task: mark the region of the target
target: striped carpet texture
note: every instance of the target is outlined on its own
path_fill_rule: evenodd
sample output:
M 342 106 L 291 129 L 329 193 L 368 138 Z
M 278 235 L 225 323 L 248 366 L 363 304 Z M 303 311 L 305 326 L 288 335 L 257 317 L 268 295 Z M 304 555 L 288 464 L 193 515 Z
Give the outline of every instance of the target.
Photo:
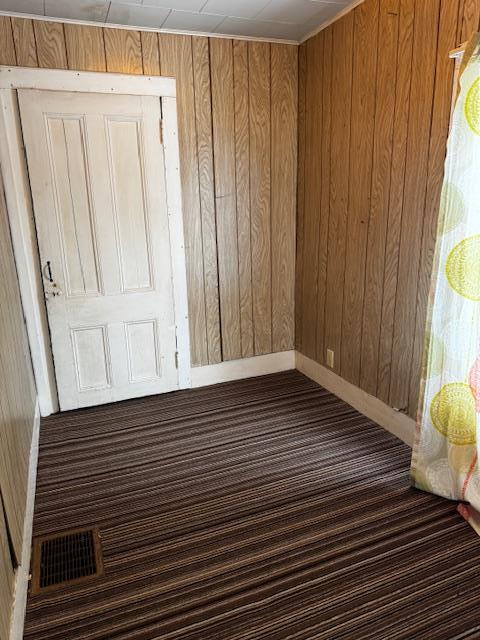
M 93 525 L 101 529 L 106 574 L 99 579 L 38 596 L 29 596 L 25 634 L 26 640 L 141 640 L 390 639 L 463 639 L 480 637 L 480 544 L 476 535 L 457 513 L 454 504 L 408 488 L 409 449 L 346 404 L 295 371 L 67 413 L 45 419 L 42 424 L 34 535 Z

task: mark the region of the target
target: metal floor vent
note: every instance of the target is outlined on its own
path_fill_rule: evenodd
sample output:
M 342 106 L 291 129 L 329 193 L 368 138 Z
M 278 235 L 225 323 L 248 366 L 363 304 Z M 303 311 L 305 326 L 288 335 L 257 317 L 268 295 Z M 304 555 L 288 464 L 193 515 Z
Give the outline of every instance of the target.
M 97 528 L 77 529 L 57 534 L 35 538 L 33 542 L 32 593 L 40 593 L 63 586 L 84 581 L 103 574 L 103 563 L 99 533 Z

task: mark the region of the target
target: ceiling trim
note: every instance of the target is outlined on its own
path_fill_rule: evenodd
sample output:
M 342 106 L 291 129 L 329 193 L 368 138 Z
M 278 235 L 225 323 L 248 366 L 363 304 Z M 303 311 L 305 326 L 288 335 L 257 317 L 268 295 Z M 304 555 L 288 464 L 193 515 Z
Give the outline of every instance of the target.
M 259 42 L 277 43 L 294 45 L 298 46 L 301 42 L 294 40 L 256 37 L 217 33 L 193 31 L 165 29 L 160 28 L 158 29 L 128 25 L 108 23 L 92 21 L 67 19 L 16 12 L 0 11 L 0 16 L 5 16 L 28 19 L 39 20 L 51 22 L 64 23 L 98 27 L 150 32 L 180 35 L 200 36 L 214 38 L 241 40 Z
M 341 11 L 336 14 L 330 19 L 321 24 L 321 25 L 310 32 L 299 41 L 299 44 L 302 44 L 322 31 L 340 19 L 348 13 L 364 2 L 366 0 L 355 0 L 344 7 Z

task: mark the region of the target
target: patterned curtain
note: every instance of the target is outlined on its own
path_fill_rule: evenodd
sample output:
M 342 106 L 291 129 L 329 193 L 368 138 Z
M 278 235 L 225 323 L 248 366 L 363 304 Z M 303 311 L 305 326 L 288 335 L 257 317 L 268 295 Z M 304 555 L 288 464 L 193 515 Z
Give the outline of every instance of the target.
M 461 88 L 454 112 L 451 132 L 449 137 L 429 304 L 419 409 L 411 472 L 415 487 L 460 502 L 459 511 L 480 534 L 480 471 L 478 462 L 480 442 L 480 38 L 478 33 L 469 44 L 465 53 L 460 83 Z

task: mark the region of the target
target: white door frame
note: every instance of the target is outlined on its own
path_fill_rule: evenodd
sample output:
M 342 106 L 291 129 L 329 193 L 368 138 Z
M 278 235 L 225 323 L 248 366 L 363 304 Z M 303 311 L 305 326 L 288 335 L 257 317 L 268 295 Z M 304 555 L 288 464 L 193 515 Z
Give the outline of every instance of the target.
M 0 66 L 0 161 L 21 295 L 28 335 L 41 415 L 46 416 L 58 410 L 58 400 L 43 284 L 41 279 L 37 240 L 16 90 L 22 88 L 61 91 L 156 96 L 161 98 L 168 216 L 169 223 L 178 362 L 179 388 L 191 387 L 190 368 L 190 350 L 187 291 L 177 125 L 176 82 L 173 78 L 127 75 L 114 73 L 84 72 Z

